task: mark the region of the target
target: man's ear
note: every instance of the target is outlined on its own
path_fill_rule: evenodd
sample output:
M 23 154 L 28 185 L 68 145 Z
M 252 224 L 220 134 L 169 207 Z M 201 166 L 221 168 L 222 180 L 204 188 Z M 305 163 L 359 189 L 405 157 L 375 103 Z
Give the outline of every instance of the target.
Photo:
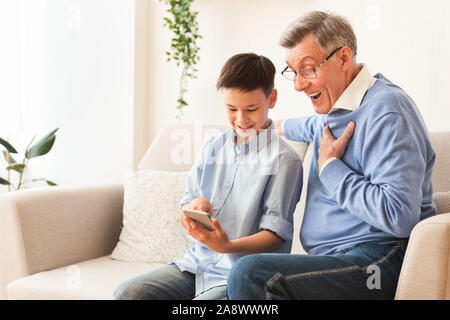
M 346 46 L 343 46 L 339 51 L 337 57 L 339 64 L 339 66 L 343 72 L 346 72 L 350 67 L 352 63 L 353 58 L 353 54 L 350 48 Z
M 274 107 L 277 100 L 277 91 L 276 89 L 272 89 L 271 93 L 269 95 L 269 109 L 272 109 Z

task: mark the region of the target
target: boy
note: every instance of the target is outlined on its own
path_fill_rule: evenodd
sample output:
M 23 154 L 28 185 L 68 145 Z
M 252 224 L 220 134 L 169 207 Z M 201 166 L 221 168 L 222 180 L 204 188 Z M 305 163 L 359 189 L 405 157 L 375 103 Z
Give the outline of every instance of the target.
M 184 257 L 158 269 L 123 283 L 115 292 L 116 299 L 221 299 L 226 297 L 226 279 L 233 263 L 245 254 L 268 252 L 290 252 L 293 232 L 293 213 L 300 197 L 302 186 L 302 164 L 297 153 L 276 135 L 272 121 L 268 117 L 268 110 L 274 107 L 278 94 L 274 86 L 275 67 L 269 59 L 252 53 L 235 55 L 229 59 L 223 67 L 216 88 L 222 90 L 228 119 L 232 128 L 217 136 L 207 138 L 188 176 L 186 195 L 180 202 L 180 222 L 187 230 L 194 244 Z M 208 212 L 212 218 L 214 231 L 209 231 L 185 216 L 182 211 L 187 208 Z

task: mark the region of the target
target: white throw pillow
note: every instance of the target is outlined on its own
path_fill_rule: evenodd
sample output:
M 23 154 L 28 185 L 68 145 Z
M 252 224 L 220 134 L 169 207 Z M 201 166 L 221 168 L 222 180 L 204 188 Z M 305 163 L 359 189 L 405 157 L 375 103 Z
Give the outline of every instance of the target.
M 178 220 L 179 214 L 179 203 L 185 193 L 187 172 L 170 172 L 150 170 L 132 170 L 125 176 L 124 189 L 123 228 L 120 235 L 119 241 L 111 255 L 113 259 L 132 262 L 152 262 L 167 263 L 183 256 L 190 245 L 187 233 Z

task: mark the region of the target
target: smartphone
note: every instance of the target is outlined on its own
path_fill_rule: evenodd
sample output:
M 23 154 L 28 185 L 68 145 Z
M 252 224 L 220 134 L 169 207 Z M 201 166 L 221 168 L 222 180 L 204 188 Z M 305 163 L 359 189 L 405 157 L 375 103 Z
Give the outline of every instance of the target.
M 193 219 L 194 221 L 198 223 L 206 229 L 210 231 L 214 231 L 214 230 L 210 217 L 210 215 L 206 212 L 196 210 L 186 209 L 182 209 L 182 210 L 186 217 Z

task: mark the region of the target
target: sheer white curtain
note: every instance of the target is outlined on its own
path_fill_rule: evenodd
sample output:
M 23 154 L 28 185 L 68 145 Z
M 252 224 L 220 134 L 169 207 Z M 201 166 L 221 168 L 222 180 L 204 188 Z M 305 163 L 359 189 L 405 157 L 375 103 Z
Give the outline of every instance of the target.
M 19 29 L 19 9 L 20 1 L 0 0 L 0 71 L 0 137 L 6 138 L 10 135 L 16 134 L 21 131 L 22 126 L 20 92 L 19 94 L 20 83 L 20 54 Z
M 47 8 L 47 1 L 23 0 L 0 0 L 0 32 L 1 36 L 0 63 L 0 93 L 0 134 L 19 144 L 27 132 L 27 128 L 36 128 L 35 124 L 42 113 L 42 108 L 48 105 L 47 74 L 47 26 L 46 22 Z
M 121 167 L 131 164 L 132 152 L 134 49 L 134 0 L 0 0 L 0 137 L 7 138 L 19 151 L 23 151 L 34 136 L 38 139 L 59 126 L 55 144 L 52 151 L 44 157 L 33 159 L 29 171 L 33 178 L 45 177 L 60 184 L 95 183 L 122 180 Z M 4 162 L 0 153 L 0 176 L 5 176 Z

